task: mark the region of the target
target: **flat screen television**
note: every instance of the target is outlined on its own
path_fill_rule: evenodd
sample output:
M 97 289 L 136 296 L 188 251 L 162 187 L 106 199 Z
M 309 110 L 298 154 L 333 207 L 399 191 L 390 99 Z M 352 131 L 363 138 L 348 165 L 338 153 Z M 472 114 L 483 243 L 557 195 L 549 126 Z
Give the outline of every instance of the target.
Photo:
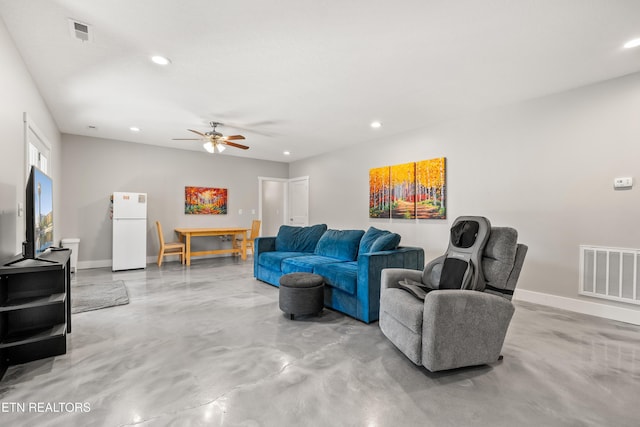
M 35 166 L 32 166 L 27 184 L 26 191 L 25 212 L 26 210 L 26 240 L 23 244 L 23 258 L 36 258 L 53 245 L 53 186 L 51 178 Z

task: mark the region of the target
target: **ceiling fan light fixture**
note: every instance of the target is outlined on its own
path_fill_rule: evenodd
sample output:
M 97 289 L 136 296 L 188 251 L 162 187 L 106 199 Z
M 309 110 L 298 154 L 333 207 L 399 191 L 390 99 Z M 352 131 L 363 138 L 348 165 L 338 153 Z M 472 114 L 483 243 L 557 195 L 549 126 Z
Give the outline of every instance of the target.
M 215 152 L 213 144 L 209 141 L 203 144 L 203 148 L 208 152 L 212 154 Z
M 203 143 L 203 148 L 208 152 L 212 154 L 217 153 L 222 153 L 226 148 L 224 145 L 210 141 Z

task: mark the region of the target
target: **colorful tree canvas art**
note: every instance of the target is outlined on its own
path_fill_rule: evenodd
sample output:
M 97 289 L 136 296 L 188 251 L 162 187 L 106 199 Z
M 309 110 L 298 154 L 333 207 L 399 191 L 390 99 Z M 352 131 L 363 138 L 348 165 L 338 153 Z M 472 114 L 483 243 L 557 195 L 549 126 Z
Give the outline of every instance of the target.
M 446 165 L 445 158 L 443 157 L 416 162 L 416 187 L 415 191 L 416 209 L 416 218 L 421 219 L 446 219 Z
M 227 214 L 227 189 L 223 188 L 193 187 L 185 186 L 185 214 L 212 215 Z
M 400 218 L 411 219 L 416 217 L 415 190 L 415 162 L 396 165 L 390 167 L 391 195 L 391 218 Z
M 369 218 L 390 218 L 390 169 L 389 165 L 384 167 L 374 168 L 369 170 L 369 191 L 370 195 L 369 208 Z

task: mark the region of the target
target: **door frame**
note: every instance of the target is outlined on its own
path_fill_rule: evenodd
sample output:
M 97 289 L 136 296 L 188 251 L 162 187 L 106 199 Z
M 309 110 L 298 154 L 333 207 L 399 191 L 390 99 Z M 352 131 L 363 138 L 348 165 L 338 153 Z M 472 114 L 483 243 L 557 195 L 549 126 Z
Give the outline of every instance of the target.
M 284 194 L 282 202 L 282 225 L 289 225 L 289 184 L 290 182 L 303 179 L 309 182 L 309 176 L 304 176 L 292 178 L 279 178 L 258 176 L 258 192 L 259 196 L 258 211 L 258 219 L 262 221 L 263 219 L 263 183 L 266 181 L 284 182 Z M 307 191 L 308 193 L 308 186 Z

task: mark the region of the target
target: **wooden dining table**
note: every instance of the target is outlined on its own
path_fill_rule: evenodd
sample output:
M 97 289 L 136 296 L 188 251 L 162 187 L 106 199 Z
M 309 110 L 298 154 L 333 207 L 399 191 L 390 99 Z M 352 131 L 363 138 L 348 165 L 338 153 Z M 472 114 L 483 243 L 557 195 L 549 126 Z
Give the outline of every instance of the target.
M 228 253 L 240 255 L 243 261 L 247 259 L 247 234 L 248 228 L 237 227 L 219 228 L 180 228 L 175 228 L 175 231 L 178 235 L 181 242 L 185 243 L 186 257 L 186 266 L 190 265 L 192 256 L 198 256 L 214 254 L 226 254 Z M 193 252 L 191 250 L 191 241 L 192 237 L 206 237 L 209 236 L 231 236 L 232 248 L 209 250 L 204 250 Z M 240 245 L 238 245 L 238 235 L 242 236 Z

